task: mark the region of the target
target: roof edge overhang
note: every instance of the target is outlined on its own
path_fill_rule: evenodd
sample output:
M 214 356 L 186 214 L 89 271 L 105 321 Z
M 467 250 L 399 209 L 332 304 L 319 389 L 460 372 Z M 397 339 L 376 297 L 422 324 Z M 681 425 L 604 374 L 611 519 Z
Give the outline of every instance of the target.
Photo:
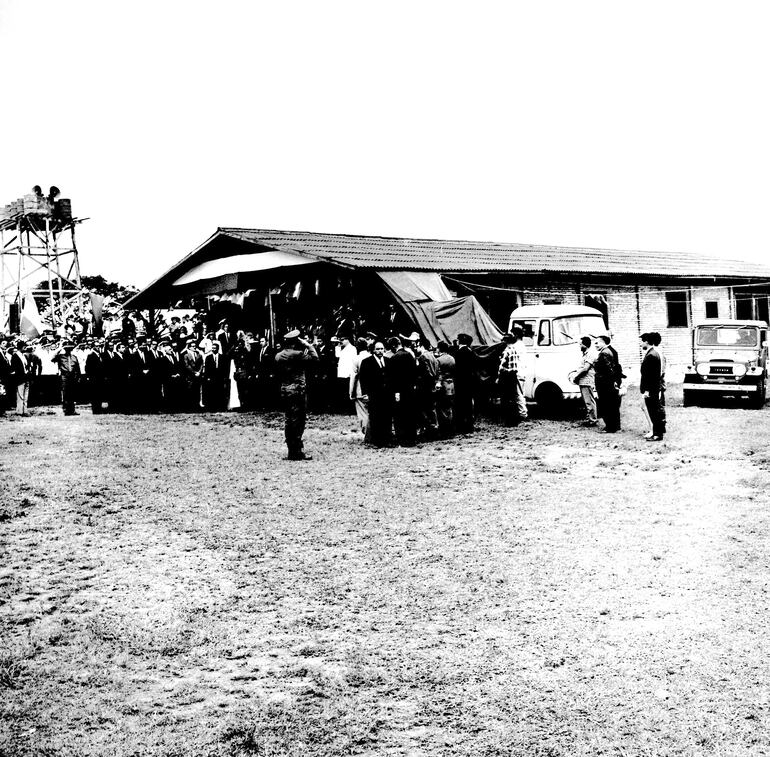
M 224 248 L 218 250 L 221 240 L 226 239 L 234 241 L 236 245 L 221 258 L 230 257 L 258 250 L 284 250 L 308 259 L 315 263 L 320 263 L 350 269 L 355 267 L 336 260 L 316 256 L 288 245 L 281 247 L 269 247 L 229 233 L 226 228 L 219 227 L 216 232 L 194 250 L 139 292 L 124 303 L 125 309 L 144 309 L 150 307 L 164 307 L 160 303 L 179 299 L 184 289 L 190 290 L 190 287 L 180 287 L 178 291 L 173 290 L 174 281 L 198 264 L 210 258 L 219 257 L 214 253 L 224 251 Z M 207 283 L 202 288 L 212 288 Z M 270 270 L 282 270 L 278 268 Z M 216 277 L 224 279 L 228 277 Z M 212 284 L 217 282 L 213 279 Z

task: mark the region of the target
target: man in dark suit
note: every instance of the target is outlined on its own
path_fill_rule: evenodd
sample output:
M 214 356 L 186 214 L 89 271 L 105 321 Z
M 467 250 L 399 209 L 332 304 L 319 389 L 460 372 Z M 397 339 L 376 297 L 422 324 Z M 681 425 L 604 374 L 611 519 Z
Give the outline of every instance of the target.
M 181 376 L 182 368 L 179 359 L 174 351 L 170 340 L 161 340 L 159 347 L 159 354 L 156 364 L 156 373 L 160 385 L 161 407 L 166 412 L 176 411 L 183 403 L 184 397 Z
M 641 346 L 645 353 L 642 360 L 640 370 L 640 389 L 652 426 L 651 434 L 645 438 L 649 441 L 661 441 L 666 431 L 665 417 L 662 412 L 661 399 L 661 392 L 663 371 L 661 357 L 654 344 L 656 337 L 649 333 L 642 333 L 640 337 Z
M 194 338 L 189 338 L 185 349 L 180 356 L 182 378 L 184 383 L 185 389 L 186 400 L 185 404 L 188 411 L 196 411 L 200 410 L 200 398 L 201 380 L 203 369 L 203 357 L 196 348 Z
M 387 361 L 384 356 L 385 350 L 383 342 L 378 341 L 374 343 L 373 354 L 362 360 L 359 371 L 359 377 L 360 387 L 364 397 L 368 399 L 370 432 L 371 443 L 379 447 L 392 446 L 392 407 L 393 397 L 388 384 L 386 369 Z
M 17 414 L 23 416 L 29 415 L 28 411 L 29 389 L 28 367 L 24 354 L 25 343 L 19 340 L 15 345 L 10 356 L 11 380 L 14 386 L 14 390 Z
M 406 348 L 396 336 L 387 341 L 394 354 L 388 362 L 386 370 L 387 378 L 393 397 L 393 416 L 396 439 L 400 446 L 415 446 L 417 429 L 417 404 L 416 400 L 417 364 L 414 354 Z
M 27 376 L 29 384 L 29 404 L 34 406 L 36 398 L 36 385 L 39 378 L 42 374 L 42 362 L 40 357 L 36 354 L 34 345 L 30 343 L 26 345 L 24 352 L 27 365 Z
M 275 354 L 265 337 L 260 337 L 258 345 L 252 345 L 255 352 L 255 405 L 262 408 L 269 407 L 275 398 L 273 379 L 274 363 Z
M 89 342 L 85 360 L 85 373 L 88 385 L 89 397 L 93 414 L 102 414 L 102 410 L 105 391 L 105 377 L 106 373 L 103 355 L 96 344 Z
M 0 383 L 3 387 L 0 391 L 0 415 L 4 415 L 7 408 L 11 407 L 15 400 L 15 387 L 12 381 L 12 373 L 8 351 L 10 346 L 8 340 L 4 339 L 0 341 Z
M 458 348 L 455 354 L 455 420 L 456 428 L 459 433 L 473 433 L 475 424 L 474 399 L 478 378 L 478 355 L 471 349 L 472 337 L 462 332 L 457 338 Z
M 601 335 L 597 337 L 596 344 L 598 355 L 594 364 L 595 376 L 595 386 L 597 394 L 598 415 L 605 421 L 604 433 L 615 433 L 620 430 L 620 403 L 619 386 L 621 370 L 614 349 L 610 347 L 610 336 Z
M 212 351 L 204 357 L 203 370 L 203 403 L 205 408 L 210 411 L 220 411 L 226 409 L 228 396 L 230 359 L 221 353 L 219 342 L 215 341 L 212 345 Z
M 130 381 L 130 360 L 127 346 L 123 341 L 116 345 L 114 350 L 109 352 L 104 358 L 108 381 L 108 403 L 110 412 L 127 412 L 131 407 L 132 403 Z

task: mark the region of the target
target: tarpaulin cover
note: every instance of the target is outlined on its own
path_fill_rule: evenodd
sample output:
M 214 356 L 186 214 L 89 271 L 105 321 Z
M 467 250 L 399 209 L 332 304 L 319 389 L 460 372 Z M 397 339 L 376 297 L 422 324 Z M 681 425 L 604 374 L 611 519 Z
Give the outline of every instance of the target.
M 441 339 L 450 343 L 461 333 L 470 334 L 475 345 L 493 345 L 501 342 L 502 334 L 475 297 L 471 295 L 442 302 L 401 302 L 402 306 L 414 321 L 426 339 L 434 346 Z
M 444 284 L 439 274 L 428 272 L 398 271 L 378 271 L 377 273 L 392 293 L 402 302 L 444 301 L 452 299 L 452 295 Z

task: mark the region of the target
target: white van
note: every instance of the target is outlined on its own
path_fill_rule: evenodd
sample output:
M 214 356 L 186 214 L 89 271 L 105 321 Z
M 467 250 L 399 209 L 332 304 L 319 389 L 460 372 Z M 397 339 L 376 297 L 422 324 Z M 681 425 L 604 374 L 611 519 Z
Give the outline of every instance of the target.
M 509 323 L 509 332 L 516 326 L 520 326 L 524 333 L 523 343 L 526 347 L 527 357 L 520 371 L 526 398 L 535 400 L 542 407 L 552 407 L 565 398 L 580 398 L 580 389 L 567 378 L 577 367 L 581 358 L 580 341 L 581 336 L 596 336 L 607 333 L 602 313 L 594 308 L 578 305 L 533 305 L 519 307 L 512 312 Z

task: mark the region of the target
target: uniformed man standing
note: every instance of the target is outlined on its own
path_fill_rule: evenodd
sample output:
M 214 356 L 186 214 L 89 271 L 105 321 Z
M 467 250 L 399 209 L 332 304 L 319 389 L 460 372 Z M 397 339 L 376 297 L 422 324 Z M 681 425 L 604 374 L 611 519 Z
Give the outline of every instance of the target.
M 64 415 L 78 415 L 76 409 L 76 395 L 78 383 L 81 375 L 80 365 L 76 356 L 72 354 L 74 343 L 66 339 L 62 344 L 60 351 L 53 356 L 52 361 L 58 365 L 61 382 L 61 389 L 62 403 Z
M 312 457 L 304 453 L 302 437 L 305 429 L 307 406 L 307 383 L 306 370 L 319 359 L 316 350 L 310 342 L 300 338 L 299 330 L 292 330 L 284 336 L 285 348 L 275 356 L 274 365 L 276 374 L 280 384 L 280 392 L 285 414 L 285 436 L 289 460 L 308 460 Z

